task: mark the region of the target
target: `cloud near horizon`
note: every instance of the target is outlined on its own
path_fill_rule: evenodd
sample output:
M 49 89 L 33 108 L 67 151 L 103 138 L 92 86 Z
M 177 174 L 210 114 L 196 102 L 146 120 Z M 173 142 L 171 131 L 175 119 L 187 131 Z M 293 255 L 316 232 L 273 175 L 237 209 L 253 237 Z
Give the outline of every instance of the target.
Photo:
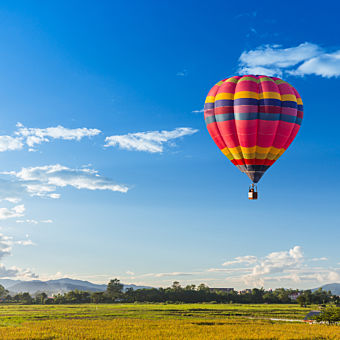
M 295 246 L 287 251 L 272 252 L 262 258 L 258 258 L 254 256 L 250 256 L 236 257 L 234 260 L 225 262 L 221 265 L 237 265 L 242 263 L 245 268 L 241 268 L 237 267 L 231 268 L 229 273 L 231 281 L 241 281 L 245 284 L 260 287 L 265 285 L 265 283 L 273 283 L 283 281 L 285 280 L 289 282 L 300 283 L 304 281 L 311 281 L 315 280 L 320 283 L 323 283 L 336 280 L 340 280 L 340 270 L 335 268 L 319 267 L 308 265 L 308 262 L 315 262 L 315 258 L 309 259 L 305 257 L 300 246 Z M 325 261 L 327 258 L 318 258 L 317 260 Z M 237 274 L 238 275 L 233 275 L 233 268 Z
M 133 133 L 129 133 L 125 135 L 115 135 L 106 137 L 105 142 L 106 142 L 105 147 L 112 147 L 117 146 L 121 149 L 138 151 L 142 151 L 152 153 L 162 153 L 164 150 L 164 145 L 175 139 L 185 136 L 194 134 L 199 131 L 196 129 L 186 127 L 182 127 L 169 131 L 164 130 L 160 131 L 152 131 Z
M 195 284 L 211 282 L 215 286 L 226 286 L 242 289 L 246 288 L 261 287 L 274 288 L 283 286 L 301 288 L 302 285 L 307 285 L 311 288 L 318 285 L 335 282 L 340 280 L 340 268 L 335 268 L 325 265 L 326 266 L 312 265 L 317 261 L 326 261 L 324 257 L 316 258 L 311 258 L 305 257 L 300 246 L 295 246 L 290 249 L 281 251 L 274 251 L 262 257 L 252 256 L 254 255 L 238 256 L 231 260 L 223 262 L 221 268 L 211 268 L 185 272 L 178 271 L 170 272 L 135 274 L 135 272 L 133 277 L 125 277 L 133 283 L 136 281 L 144 285 L 170 285 L 173 280 L 181 280 L 183 284 Z
M 316 75 L 327 78 L 340 76 L 340 50 L 334 51 L 329 51 L 313 43 L 306 42 L 294 47 L 284 48 L 280 45 L 266 45 L 257 47 L 256 50 L 244 51 L 239 58 L 239 67 L 238 72 L 241 74 L 264 74 L 270 76 L 277 76 L 281 77 L 284 73 L 290 75 L 298 76 L 311 75 Z
M 4 235 L 0 233 L 0 261 L 3 257 L 11 255 L 13 245 L 17 245 L 24 246 L 35 245 L 28 237 L 24 240 L 14 241 L 12 237 Z M 7 268 L 4 264 L 0 263 L 0 278 L 6 278 L 13 277 L 27 279 L 38 278 L 38 276 L 29 269 L 22 269 L 14 266 Z

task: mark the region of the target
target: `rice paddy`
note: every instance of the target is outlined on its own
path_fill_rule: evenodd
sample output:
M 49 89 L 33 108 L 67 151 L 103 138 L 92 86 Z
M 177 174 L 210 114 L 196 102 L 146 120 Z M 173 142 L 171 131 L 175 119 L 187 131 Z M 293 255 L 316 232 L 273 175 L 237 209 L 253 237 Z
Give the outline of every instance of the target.
M 311 308 L 302 308 L 296 305 L 255 305 L 215 304 L 88 304 L 86 305 L 0 305 L 0 339 L 129 339 L 263 339 L 340 339 L 340 326 L 335 325 L 331 326 L 320 324 L 308 324 L 301 321 Z

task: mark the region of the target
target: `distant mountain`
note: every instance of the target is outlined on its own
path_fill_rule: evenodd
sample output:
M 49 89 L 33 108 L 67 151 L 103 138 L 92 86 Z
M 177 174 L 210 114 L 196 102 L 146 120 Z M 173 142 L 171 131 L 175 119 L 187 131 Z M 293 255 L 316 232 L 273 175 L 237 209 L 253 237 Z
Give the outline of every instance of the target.
M 107 284 L 95 284 L 88 281 L 78 280 L 66 278 L 61 279 L 44 281 L 37 280 L 27 281 L 4 279 L 0 279 L 0 284 L 3 285 L 10 293 L 29 292 L 32 296 L 38 292 L 44 292 L 49 295 L 61 293 L 61 294 L 72 290 L 76 290 L 94 292 L 102 292 L 106 290 Z M 128 288 L 137 289 L 148 288 L 152 287 L 130 285 L 124 285 L 124 291 Z
M 325 291 L 332 291 L 330 292 L 334 295 L 340 295 L 340 283 L 333 283 L 331 284 L 327 284 L 322 286 L 318 288 L 312 289 L 312 291 L 314 291 L 320 288 L 321 288 Z

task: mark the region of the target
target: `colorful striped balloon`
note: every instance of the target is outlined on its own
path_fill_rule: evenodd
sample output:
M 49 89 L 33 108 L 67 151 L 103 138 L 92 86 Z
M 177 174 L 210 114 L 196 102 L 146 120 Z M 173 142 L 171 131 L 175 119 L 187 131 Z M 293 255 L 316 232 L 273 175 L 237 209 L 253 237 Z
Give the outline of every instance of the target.
M 218 82 L 209 92 L 205 102 L 204 111 L 204 116 L 208 131 L 215 142 L 225 156 L 255 183 L 259 181 L 267 169 L 281 156 L 292 142 L 300 127 L 303 116 L 303 104 L 300 96 L 294 87 L 279 78 L 260 75 L 233 76 Z

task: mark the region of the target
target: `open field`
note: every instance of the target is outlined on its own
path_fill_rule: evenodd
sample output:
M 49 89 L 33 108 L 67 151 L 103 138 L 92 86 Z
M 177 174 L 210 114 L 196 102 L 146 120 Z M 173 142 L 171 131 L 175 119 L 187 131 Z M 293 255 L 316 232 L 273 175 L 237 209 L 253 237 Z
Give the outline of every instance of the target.
M 241 305 L 231 304 L 225 305 L 215 304 L 88 304 L 86 305 L 0 305 L 0 339 L 7 339 L 340 339 L 340 326 L 312 325 L 300 322 L 310 309 L 302 308 L 296 305 Z M 270 319 L 285 319 L 296 320 L 296 322 L 274 321 Z

